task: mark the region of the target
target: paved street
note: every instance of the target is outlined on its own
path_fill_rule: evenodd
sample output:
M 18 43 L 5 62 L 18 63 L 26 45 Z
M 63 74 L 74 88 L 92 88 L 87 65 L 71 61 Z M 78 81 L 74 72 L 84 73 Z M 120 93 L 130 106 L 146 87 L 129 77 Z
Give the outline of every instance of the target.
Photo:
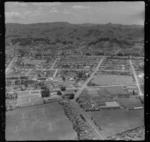
M 140 87 L 138 78 L 136 72 L 134 68 L 131 60 L 129 60 L 131 67 L 134 75 L 135 81 L 136 79 L 136 84 L 138 88 L 139 92 L 139 95 L 142 96 L 144 95 L 142 92 Z
M 99 138 L 100 140 L 104 140 L 105 138 L 105 136 L 104 136 L 100 133 L 99 128 L 95 125 L 91 119 L 92 118 L 88 118 L 90 117 L 81 109 L 79 105 L 76 101 L 76 98 L 78 98 L 82 92 L 87 86 L 87 85 L 92 78 L 93 78 L 95 74 L 98 70 L 104 58 L 102 58 L 99 62 L 93 73 L 91 75 L 79 90 L 76 94 L 75 97 L 75 98 L 72 102 L 72 103 L 78 112 L 83 115 L 86 120 L 91 127 L 95 133 Z
M 99 62 L 93 73 L 91 75 L 86 81 L 78 92 L 76 93 L 75 98 L 75 99 L 79 97 L 79 96 L 82 92 L 87 86 L 87 85 L 94 76 L 95 74 L 98 70 L 104 58 L 102 58 Z

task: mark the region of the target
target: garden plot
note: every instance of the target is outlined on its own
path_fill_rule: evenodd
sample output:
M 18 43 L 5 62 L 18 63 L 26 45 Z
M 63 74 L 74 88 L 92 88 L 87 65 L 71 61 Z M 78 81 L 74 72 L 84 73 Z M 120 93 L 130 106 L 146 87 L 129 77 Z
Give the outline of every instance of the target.
M 99 111 L 102 107 L 100 106 L 106 106 L 106 103 L 109 102 L 114 103 L 114 101 L 118 103 L 121 107 L 127 107 L 127 105 L 134 106 L 141 106 L 141 102 L 137 99 L 132 97 L 136 96 L 137 92 L 137 88 L 135 86 L 133 87 L 130 86 L 130 87 L 123 88 L 122 86 L 115 86 L 113 87 L 109 87 L 91 88 L 85 89 L 81 94 L 77 101 L 80 105 L 85 111 Z M 122 101 L 123 103 L 119 103 Z M 137 104 L 137 105 L 134 104 L 138 103 Z M 113 108 L 114 107 L 110 108 L 113 109 Z M 134 96 L 133 94 L 134 91 Z M 131 97 L 131 101 L 130 99 Z M 109 107 L 108 109 L 110 109 Z M 122 100 L 123 98 L 123 101 Z
M 144 125 L 144 110 L 131 110 L 121 109 L 118 109 L 114 110 L 109 110 L 93 111 L 88 112 L 88 113 L 95 121 L 98 126 L 102 129 L 101 131 L 102 135 L 103 133 L 106 137 L 114 135 L 121 132 L 136 128 L 136 127 L 140 127 L 140 126 Z
M 72 125 L 68 118 L 65 115 L 62 106 L 57 103 L 50 103 L 52 104 L 39 105 L 28 108 L 17 109 L 15 110 L 6 112 L 6 136 L 6 140 L 70 140 L 75 138 L 77 133 L 73 130 Z
M 131 68 L 128 60 L 126 59 L 122 60 L 124 59 L 104 59 L 99 69 L 100 70 L 120 70 L 121 71 L 130 70 Z

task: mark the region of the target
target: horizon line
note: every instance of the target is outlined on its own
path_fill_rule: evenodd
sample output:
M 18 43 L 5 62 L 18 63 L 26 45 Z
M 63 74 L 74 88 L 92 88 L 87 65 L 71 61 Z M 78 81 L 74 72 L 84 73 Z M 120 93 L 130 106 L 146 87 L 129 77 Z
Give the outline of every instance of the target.
M 109 25 L 107 24 L 112 25 L 110 24 L 115 25 L 119 25 L 132 26 L 132 25 L 137 26 L 143 26 L 146 24 L 128 24 L 114 23 L 109 22 L 107 23 L 72 23 L 65 21 L 56 21 L 54 22 L 42 22 L 28 23 L 17 23 L 9 22 L 5 22 L 5 24 L 15 24 L 26 25 L 39 24 L 53 23 L 66 23 L 74 25 L 80 25 L 87 24 L 100 25 Z

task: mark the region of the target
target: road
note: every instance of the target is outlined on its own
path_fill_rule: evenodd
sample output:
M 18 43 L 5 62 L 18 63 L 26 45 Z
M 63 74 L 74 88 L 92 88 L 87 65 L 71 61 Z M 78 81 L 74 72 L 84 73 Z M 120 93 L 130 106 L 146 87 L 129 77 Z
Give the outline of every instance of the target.
M 139 95 L 142 96 L 144 95 L 142 92 L 140 87 L 138 78 L 136 72 L 134 68 L 131 60 L 129 60 L 131 66 L 132 72 L 133 70 L 134 77 L 136 81 L 136 85 L 137 85 L 139 91 Z
M 58 71 L 58 69 L 56 69 L 53 75 L 53 78 L 55 78 Z
M 51 69 L 54 69 L 54 66 L 57 61 L 59 58 L 56 58 L 51 67 Z
M 86 112 L 83 111 L 85 110 L 82 110 L 77 102 L 73 100 L 72 103 L 72 104 L 76 110 L 77 112 L 78 110 L 78 113 L 82 114 L 86 120 L 89 125 L 90 127 L 91 125 L 91 127 L 95 133 L 99 138 L 101 140 L 105 140 L 106 139 L 104 135 L 100 133 L 100 132 L 99 128 L 95 125 L 91 119 L 86 113 Z
M 94 76 L 95 74 L 98 70 L 104 58 L 102 58 L 99 62 L 97 66 L 94 71 L 86 81 L 76 94 L 75 97 L 75 98 L 72 102 L 73 105 L 78 112 L 83 115 L 89 125 L 90 127 L 91 125 L 91 127 L 95 133 L 99 138 L 100 140 L 104 140 L 105 138 L 105 136 L 101 134 L 99 129 L 93 122 L 89 116 L 81 109 L 79 105 L 76 101 L 76 97 L 77 99 L 82 92 L 87 86 L 87 85 Z
M 98 71 L 101 64 L 104 58 L 102 58 L 99 62 L 97 66 L 94 71 L 90 76 L 85 82 L 79 91 L 76 93 L 75 98 L 75 99 L 79 97 L 79 96 L 82 92 L 87 86 L 87 85 L 94 76 L 97 71 Z
M 6 70 L 6 75 L 8 71 L 11 67 L 15 60 L 18 60 L 16 59 L 18 58 L 14 57 L 7 67 Z
M 129 86 L 126 84 L 119 84 L 117 85 L 111 85 L 99 86 L 89 86 L 86 88 L 96 88 L 105 87 L 109 87 L 122 86 Z M 131 86 L 131 85 L 130 84 L 130 86 Z

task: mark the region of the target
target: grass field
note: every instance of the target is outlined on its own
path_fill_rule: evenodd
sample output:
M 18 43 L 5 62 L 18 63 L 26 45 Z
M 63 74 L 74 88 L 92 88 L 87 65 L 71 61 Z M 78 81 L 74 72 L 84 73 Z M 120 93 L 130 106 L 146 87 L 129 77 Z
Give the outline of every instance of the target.
M 120 85 L 124 84 L 127 85 L 125 84 L 131 85 L 135 85 L 135 84 L 132 77 L 130 76 L 116 75 L 97 75 L 94 77 L 95 78 L 91 80 L 91 83 L 93 83 L 97 85 L 97 86 L 101 86 L 114 85 Z
M 17 104 L 21 107 L 30 106 L 32 105 L 43 104 L 43 100 L 40 96 L 34 95 L 29 95 L 27 96 L 19 96 L 17 100 Z
M 144 125 L 144 110 L 130 110 L 130 111 L 123 109 L 125 110 L 121 110 L 122 109 L 118 110 L 104 110 L 92 112 L 88 112 L 89 115 L 93 117 L 93 118 L 100 127 L 102 128 L 101 133 L 102 133 L 106 136 L 111 136 L 118 133 L 131 129 Z
M 67 140 L 72 139 L 74 138 L 76 134 L 72 127 L 71 123 L 65 115 L 63 110 L 61 106 L 57 103 L 51 103 L 53 104 L 48 104 L 30 107 L 28 108 L 17 109 L 12 111 L 6 112 L 6 140 Z
M 134 97 L 129 97 L 131 98 L 122 98 L 117 100 L 119 103 L 120 104 L 125 107 L 130 109 L 131 108 L 132 109 L 134 107 L 144 107 L 144 106 L 138 98 Z

